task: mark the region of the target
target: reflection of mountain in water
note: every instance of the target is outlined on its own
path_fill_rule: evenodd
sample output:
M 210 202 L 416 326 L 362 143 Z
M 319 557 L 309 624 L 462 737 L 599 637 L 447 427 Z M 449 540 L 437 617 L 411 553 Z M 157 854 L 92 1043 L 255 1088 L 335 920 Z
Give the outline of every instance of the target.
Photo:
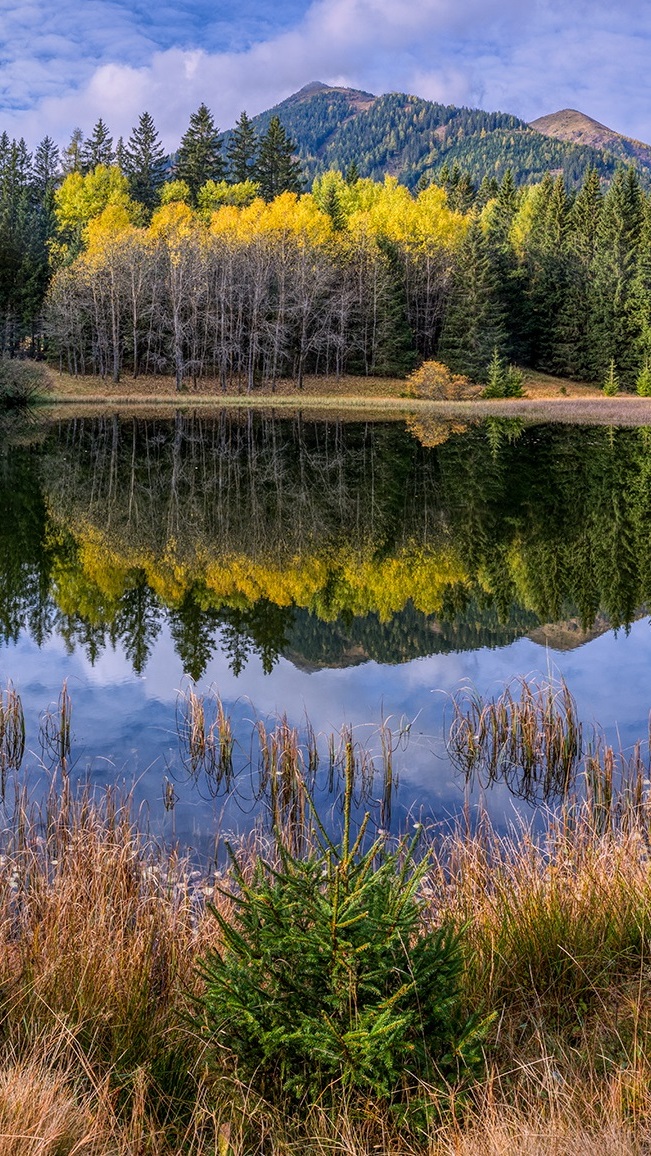
M 177 415 L 175 419 L 78 418 L 41 429 L 33 444 L 4 445 L 0 458 L 0 637 L 14 641 L 25 629 L 40 643 L 54 633 L 95 660 L 105 646 L 119 643 L 138 672 L 143 669 L 164 623 L 186 670 L 198 678 L 219 645 L 236 673 L 256 654 L 268 671 L 282 654 L 307 670 L 365 662 L 402 662 L 421 655 L 507 644 L 523 634 L 559 650 L 582 643 L 612 625 L 626 626 L 651 596 L 651 460 L 649 430 L 530 426 L 499 419 L 452 433 L 438 444 L 426 447 L 399 423 L 324 422 L 225 412 L 217 416 Z
M 359 665 L 370 660 L 381 663 L 406 662 L 419 657 L 481 648 L 505 646 L 524 634 L 537 621 L 534 615 L 515 607 L 508 623 L 501 625 L 493 608 L 481 611 L 475 606 L 469 607 L 466 613 L 449 622 L 426 616 L 409 605 L 387 622 L 381 622 L 375 613 L 362 618 L 339 619 L 332 623 L 324 622 L 302 610 L 296 611 L 293 623 L 288 631 L 284 656 L 300 669 L 308 670 Z

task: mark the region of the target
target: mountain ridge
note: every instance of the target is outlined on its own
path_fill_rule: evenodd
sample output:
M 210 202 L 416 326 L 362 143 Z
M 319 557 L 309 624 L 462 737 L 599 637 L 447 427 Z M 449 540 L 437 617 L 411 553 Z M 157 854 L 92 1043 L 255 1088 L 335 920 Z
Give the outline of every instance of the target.
M 583 132 L 590 123 L 609 136 L 594 138 L 608 142 L 599 146 L 566 136 L 569 130 L 557 121 L 561 114 L 550 114 L 530 124 L 511 114 L 436 103 L 407 93 L 374 94 L 362 90 L 313 81 L 278 104 L 251 119 L 260 133 L 265 132 L 272 117 L 277 114 L 295 144 L 308 181 L 329 168 L 347 169 L 354 161 L 361 176 L 382 180 L 387 172 L 411 188 L 437 177 L 443 167 L 457 165 L 477 186 L 485 176 L 501 178 L 509 167 L 518 185 L 539 181 L 547 171 L 562 173 L 569 187 L 578 187 L 587 168 L 594 167 L 606 181 L 611 179 L 619 162 L 634 164 L 646 185 L 651 186 L 651 147 L 622 136 L 575 110 L 566 110 L 580 119 Z

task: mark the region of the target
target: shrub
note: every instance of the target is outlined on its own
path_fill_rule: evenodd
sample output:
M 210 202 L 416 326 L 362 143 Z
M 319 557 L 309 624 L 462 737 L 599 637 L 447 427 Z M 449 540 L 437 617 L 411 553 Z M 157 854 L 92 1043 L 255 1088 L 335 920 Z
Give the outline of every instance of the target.
M 463 1015 L 460 991 L 464 963 L 461 937 L 449 920 L 433 931 L 425 931 L 419 890 L 428 862 L 416 863 L 414 842 L 388 852 L 381 838 L 362 853 L 363 830 L 351 849 L 346 820 L 343 840 L 337 847 L 323 837 L 310 852 L 298 858 L 279 840 L 277 865 L 260 857 L 248 882 L 234 855 L 233 915 L 211 909 L 221 931 L 221 946 L 205 955 L 201 967 L 206 989 L 199 1002 L 198 1023 L 215 1050 L 235 1058 L 238 1076 L 266 1097 L 299 1103 L 313 1102 L 336 1085 L 339 1095 L 357 1093 L 397 1103 L 410 1088 L 416 1105 L 420 1080 L 443 1089 L 458 1088 L 481 1066 L 481 1041 L 485 1027 L 478 1017 Z
M 447 366 L 441 362 L 431 360 L 425 362 L 406 378 L 406 396 L 432 400 L 462 400 L 474 397 L 478 392 L 478 388 L 464 375 L 453 374 Z
M 0 358 L 0 406 L 11 407 L 26 406 L 47 392 L 50 386 L 47 367 L 41 363 L 30 360 Z

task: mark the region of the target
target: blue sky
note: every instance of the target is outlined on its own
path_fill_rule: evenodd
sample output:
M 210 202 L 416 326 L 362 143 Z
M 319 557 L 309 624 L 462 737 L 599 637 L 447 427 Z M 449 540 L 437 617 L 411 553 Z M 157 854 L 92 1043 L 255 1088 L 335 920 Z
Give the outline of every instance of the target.
M 100 114 L 115 134 L 127 134 L 142 109 L 152 112 L 168 147 L 174 147 L 200 101 L 210 104 L 220 128 L 230 127 L 243 107 L 253 116 L 312 80 L 351 85 L 377 93 L 401 90 L 439 101 L 510 111 L 528 120 L 564 107 L 575 107 L 629 135 L 651 142 L 651 3 L 639 0 L 489 0 L 268 0 L 152 2 L 145 0 L 24 0 L 0 0 L 0 126 L 33 144 L 47 132 L 64 144 L 77 124 L 87 132 Z

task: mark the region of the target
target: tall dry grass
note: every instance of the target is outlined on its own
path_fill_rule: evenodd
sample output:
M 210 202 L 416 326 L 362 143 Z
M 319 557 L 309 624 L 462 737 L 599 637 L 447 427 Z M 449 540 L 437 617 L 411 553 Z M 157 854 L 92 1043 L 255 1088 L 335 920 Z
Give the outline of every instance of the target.
M 432 839 L 423 896 L 425 926 L 451 918 L 466 929 L 465 999 L 469 1007 L 495 1016 L 486 1047 L 486 1077 L 456 1116 L 409 1135 L 382 1104 L 343 1101 L 336 1118 L 315 1105 L 298 1120 L 241 1086 L 228 1055 L 210 1055 L 189 1026 L 188 1014 L 200 989 L 196 961 L 218 942 L 218 926 L 206 907 L 210 900 L 227 916 L 232 902 L 216 880 L 145 837 L 129 807 L 113 793 L 72 797 L 65 773 L 41 810 L 18 798 L 12 820 L 0 834 L 0 1154 L 11 1156 L 239 1156 L 299 1153 L 486 1156 L 569 1156 L 573 1154 L 640 1156 L 651 1146 L 651 818 L 648 765 L 639 752 L 620 763 L 605 745 L 588 751 L 586 791 L 549 818 L 542 834 L 522 828 L 500 836 L 487 821 Z M 314 772 L 317 752 L 313 734 L 303 746 L 285 719 L 260 735 L 261 773 L 278 823 L 290 817 L 294 828 L 309 806 L 309 794 L 300 794 L 300 778 Z M 195 753 L 219 774 L 220 759 L 229 764 L 231 734 L 226 716 L 205 714 L 195 704 L 189 712 Z M 355 764 L 362 794 L 367 767 L 348 731 L 332 741 L 330 766 Z M 522 719 L 530 724 L 537 711 L 556 735 L 567 705 L 524 695 Z M 395 739 L 386 731 L 383 756 L 389 780 Z M 242 850 L 253 863 L 263 847 L 253 836 Z M 561 765 L 568 752 L 557 744 Z

